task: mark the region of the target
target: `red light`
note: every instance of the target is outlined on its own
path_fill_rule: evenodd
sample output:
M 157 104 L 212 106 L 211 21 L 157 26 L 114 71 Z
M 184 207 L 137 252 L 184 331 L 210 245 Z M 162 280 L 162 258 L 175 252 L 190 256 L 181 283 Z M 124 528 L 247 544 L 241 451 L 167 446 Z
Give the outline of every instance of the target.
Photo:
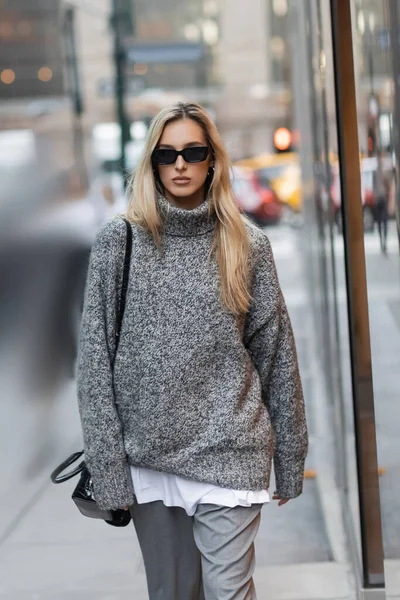
M 281 151 L 287 150 L 290 146 L 292 141 L 292 135 L 290 131 L 285 127 L 281 127 L 276 130 L 274 134 L 274 144 L 277 149 Z

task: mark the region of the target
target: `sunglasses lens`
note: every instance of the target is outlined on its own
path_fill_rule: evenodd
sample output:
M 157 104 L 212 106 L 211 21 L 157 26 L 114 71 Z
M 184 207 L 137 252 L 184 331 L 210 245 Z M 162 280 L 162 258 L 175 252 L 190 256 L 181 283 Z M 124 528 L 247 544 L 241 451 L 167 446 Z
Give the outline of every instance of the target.
M 173 149 L 158 149 L 153 152 L 154 161 L 159 165 L 164 165 L 173 164 L 176 160 L 177 156 L 177 152 Z
M 206 146 L 197 146 L 195 147 L 187 148 L 180 152 L 174 149 L 164 148 L 166 149 L 161 148 L 157 149 L 153 152 L 153 161 L 159 165 L 169 165 L 175 163 L 179 154 L 182 154 L 184 160 L 189 163 L 197 163 L 205 161 L 209 153 L 209 148 Z
M 186 162 L 190 163 L 194 163 L 201 162 L 205 161 L 208 155 L 209 151 L 208 146 L 200 146 L 188 148 L 183 151 L 183 156 Z

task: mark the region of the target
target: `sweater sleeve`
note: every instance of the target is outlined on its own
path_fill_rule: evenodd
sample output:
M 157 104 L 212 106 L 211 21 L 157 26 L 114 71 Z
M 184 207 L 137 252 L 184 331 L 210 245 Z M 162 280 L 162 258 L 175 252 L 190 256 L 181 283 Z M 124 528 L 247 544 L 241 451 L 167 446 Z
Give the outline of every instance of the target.
M 116 346 L 116 328 L 117 310 L 123 274 L 123 261 L 125 250 L 125 225 L 122 219 L 113 219 L 104 226 L 97 235 L 92 248 L 86 285 L 84 305 L 80 335 L 77 376 L 77 392 L 84 442 L 85 460 L 92 477 L 96 501 L 102 509 L 116 509 L 133 503 L 134 499 L 132 482 L 124 448 L 123 435 L 114 397 L 112 365 Z
M 267 238 L 263 234 L 258 241 L 259 251 L 253 274 L 252 292 L 253 300 L 246 320 L 244 341 L 260 377 L 262 389 L 263 400 L 268 410 L 275 435 L 274 463 L 277 494 L 283 498 L 294 498 L 301 494 L 304 474 L 304 464 L 308 448 L 308 436 L 303 396 L 294 337 L 289 317 L 278 279 L 271 247 Z

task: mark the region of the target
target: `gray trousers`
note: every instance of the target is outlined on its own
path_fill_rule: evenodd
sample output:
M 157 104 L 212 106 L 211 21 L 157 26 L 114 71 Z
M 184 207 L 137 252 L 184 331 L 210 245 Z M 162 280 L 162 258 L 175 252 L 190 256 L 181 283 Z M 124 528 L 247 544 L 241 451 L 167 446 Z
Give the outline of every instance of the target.
M 134 504 L 130 509 L 144 560 L 149 596 L 149 600 L 256 600 L 253 578 L 255 563 L 254 540 L 258 530 L 262 505 L 229 508 L 208 504 L 199 505 L 194 516 L 190 518 L 183 509 L 178 507 L 167 507 L 160 501 L 143 504 Z

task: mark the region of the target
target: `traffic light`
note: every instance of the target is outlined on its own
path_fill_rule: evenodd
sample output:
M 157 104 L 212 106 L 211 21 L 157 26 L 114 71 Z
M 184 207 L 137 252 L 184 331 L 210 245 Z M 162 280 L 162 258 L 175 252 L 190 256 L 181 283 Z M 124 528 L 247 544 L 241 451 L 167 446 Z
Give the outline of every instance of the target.
M 292 146 L 293 136 L 291 131 L 285 127 L 280 127 L 275 130 L 273 137 L 273 142 L 276 153 L 281 153 L 288 152 L 292 151 Z

